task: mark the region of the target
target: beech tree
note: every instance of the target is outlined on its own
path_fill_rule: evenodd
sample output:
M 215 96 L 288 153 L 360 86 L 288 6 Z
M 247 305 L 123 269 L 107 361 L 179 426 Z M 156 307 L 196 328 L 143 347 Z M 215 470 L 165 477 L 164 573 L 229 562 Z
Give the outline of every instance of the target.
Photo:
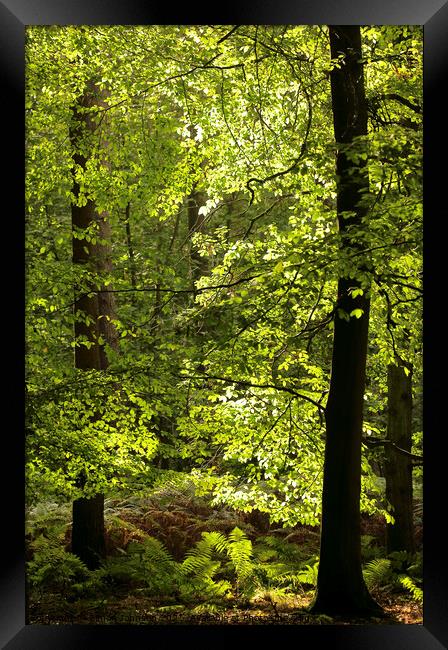
M 75 367 L 82 370 L 106 371 L 108 364 L 106 345 L 117 349 L 117 334 L 114 327 L 115 307 L 113 294 L 101 281 L 112 271 L 109 214 L 97 210 L 94 200 L 81 191 L 81 182 L 84 186 L 87 165 L 95 147 L 100 150 L 100 164 L 105 166 L 104 156 L 107 145 L 98 134 L 98 109 L 107 107 L 104 95 L 94 83 L 90 83 L 75 106 L 73 112 L 73 121 L 70 131 L 70 137 L 73 149 L 74 175 L 73 193 L 74 199 L 71 209 L 73 240 L 73 264 L 79 268 L 80 284 L 75 288 L 74 317 L 75 351 Z M 98 494 L 88 497 L 82 497 L 74 501 L 71 545 L 72 551 L 91 568 L 97 567 L 105 552 L 104 523 L 104 494 Z M 84 488 L 87 478 L 83 470 L 78 478 L 80 489 Z M 93 422 L 97 418 L 93 412 Z
M 322 507 L 320 562 L 314 610 L 328 612 L 360 612 L 379 609 L 369 594 L 362 575 L 360 533 L 361 448 L 370 301 L 369 259 L 362 247 L 362 232 L 367 226 L 369 183 L 366 146 L 367 126 L 367 108 L 365 94 L 360 27 L 355 26 L 330 26 L 329 32 L 333 68 L 331 72 L 332 105 L 335 137 L 337 145 L 337 210 L 342 256 L 357 258 L 351 269 L 352 273 L 339 277 L 329 394 L 325 411 L 326 425 L 326 439 Z
M 388 552 L 401 551 L 414 552 L 415 548 L 413 518 L 412 453 L 412 367 L 408 363 L 406 367 L 399 363 L 388 365 L 387 379 L 388 383 L 388 410 L 387 437 L 391 444 L 386 450 L 385 476 L 386 480 L 386 497 L 393 508 L 394 524 L 388 523 L 386 530 L 386 541 Z

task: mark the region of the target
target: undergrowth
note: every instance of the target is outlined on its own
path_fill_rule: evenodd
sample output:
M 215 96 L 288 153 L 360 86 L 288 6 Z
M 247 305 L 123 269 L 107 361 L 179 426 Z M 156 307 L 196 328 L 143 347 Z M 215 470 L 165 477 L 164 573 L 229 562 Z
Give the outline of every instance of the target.
M 175 487 L 167 486 L 147 498 L 107 499 L 105 511 L 108 555 L 97 570 L 91 571 L 75 556 L 70 553 L 70 510 L 67 505 L 43 504 L 29 511 L 27 518 L 27 574 L 30 602 L 37 604 L 52 596 L 68 603 L 88 601 L 104 604 L 131 595 L 152 602 L 161 612 L 167 609 L 186 609 L 197 614 L 218 612 L 232 608 L 265 608 L 277 614 L 279 610 L 298 608 L 309 602 L 316 586 L 318 570 L 318 538 L 314 531 L 300 530 L 300 544 L 294 530 L 277 530 L 262 534 L 241 514 L 224 510 L 213 510 L 205 501 Z M 373 595 L 402 593 L 422 605 L 421 554 L 394 553 L 387 556 L 373 535 L 363 535 L 362 542 L 365 581 Z

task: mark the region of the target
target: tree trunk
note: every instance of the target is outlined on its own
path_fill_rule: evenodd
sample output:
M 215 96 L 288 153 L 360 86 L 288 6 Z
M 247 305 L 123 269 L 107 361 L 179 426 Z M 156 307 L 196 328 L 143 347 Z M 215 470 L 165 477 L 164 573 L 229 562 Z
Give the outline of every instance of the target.
M 106 343 L 113 347 L 117 347 L 117 338 L 115 329 L 111 320 L 115 315 L 115 309 L 113 293 L 102 293 L 97 291 L 103 288 L 97 278 L 111 270 L 110 227 L 107 213 L 98 213 L 94 200 L 79 201 L 81 190 L 76 175 L 77 167 L 84 173 L 93 142 L 93 137 L 97 127 L 95 121 L 88 110 L 102 104 L 103 99 L 97 88 L 92 84 L 86 89 L 77 106 L 74 107 L 70 135 L 74 153 L 73 158 L 75 165 L 73 191 L 76 200 L 72 203 L 73 263 L 80 271 L 80 285 L 76 286 L 74 308 L 75 320 L 74 329 L 75 341 L 85 337 L 91 346 L 79 345 L 75 347 L 75 367 L 84 370 L 106 370 L 108 363 L 105 347 Z M 105 553 L 104 518 L 104 496 L 99 494 L 89 498 L 79 498 L 73 502 L 73 512 L 71 550 L 90 568 L 97 568 Z M 89 233 L 94 237 L 95 243 L 84 238 L 79 238 L 82 232 L 92 228 L 96 225 L 96 233 Z M 80 487 L 84 486 L 88 477 L 80 475 L 78 482 Z M 88 295 L 89 290 L 96 292 Z
M 126 236 L 129 262 L 131 282 L 131 286 L 134 290 L 137 286 L 136 277 L 136 271 L 134 250 L 131 236 L 130 217 L 130 202 L 128 202 L 126 206 L 125 213 L 125 220 Z
M 98 568 L 101 560 L 105 555 L 104 509 L 104 495 L 98 494 L 89 499 L 84 498 L 76 499 L 73 503 L 72 513 L 73 521 L 72 530 L 71 549 L 72 553 L 76 555 L 85 563 L 88 568 L 93 569 Z
M 393 507 L 394 524 L 388 524 L 386 528 L 386 544 L 388 553 L 403 550 L 413 553 L 415 549 L 413 521 L 412 464 L 411 459 L 399 453 L 391 446 L 387 449 L 385 466 L 386 482 L 386 498 Z M 407 376 L 403 365 L 389 364 L 388 369 L 388 412 L 387 439 L 405 451 L 411 452 L 412 444 L 412 380 L 411 370 Z
M 197 247 L 192 240 L 194 234 L 203 232 L 205 219 L 204 215 L 199 213 L 200 208 L 205 204 L 205 197 L 204 193 L 194 189 L 188 197 L 188 225 L 190 244 L 190 261 L 191 277 L 194 282 L 200 278 L 207 270 L 207 259 L 201 256 Z
M 357 614 L 382 611 L 370 595 L 364 582 L 361 564 L 360 523 L 361 456 L 361 444 L 370 301 L 365 284 L 362 293 L 353 297 L 352 290 L 361 288 L 359 273 L 366 270 L 360 243 L 353 242 L 353 236 L 364 227 L 363 220 L 366 212 L 360 201 L 369 189 L 366 158 L 360 157 L 356 163 L 347 156 L 347 148 L 354 143 L 356 138 L 367 134 L 367 116 L 362 63 L 360 26 L 336 26 L 329 28 L 332 60 L 342 55 L 342 65 L 331 71 L 331 84 L 334 130 L 337 147 L 337 208 L 342 258 L 356 251 L 356 278 L 340 277 L 334 325 L 332 368 L 326 414 L 326 441 L 323 486 L 320 558 L 316 595 L 312 607 L 313 611 L 331 614 Z M 365 145 L 360 140 L 356 152 L 364 154 Z M 348 210 L 351 214 L 350 219 L 343 216 Z M 350 316 L 353 310 L 363 310 L 354 315 Z

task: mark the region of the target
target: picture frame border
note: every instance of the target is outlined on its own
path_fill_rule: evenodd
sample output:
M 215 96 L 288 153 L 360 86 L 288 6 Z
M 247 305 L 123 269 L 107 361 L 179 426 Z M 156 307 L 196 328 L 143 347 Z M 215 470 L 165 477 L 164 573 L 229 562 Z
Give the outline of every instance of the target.
M 15 252 L 4 271 L 7 306 L 15 313 L 14 327 L 3 321 L 5 345 L 14 356 L 4 367 L 7 374 L 3 394 L 8 410 L 13 409 L 17 426 L 4 426 L 4 466 L 11 470 L 4 478 L 3 537 L 6 542 L 0 586 L 0 643 L 9 650 L 46 649 L 82 650 L 119 642 L 126 646 L 168 648 L 175 643 L 225 646 L 264 642 L 284 643 L 292 635 L 294 643 L 321 644 L 325 647 L 364 650 L 438 650 L 448 647 L 448 613 L 446 576 L 442 569 L 446 559 L 446 540 L 439 526 L 446 504 L 446 458 L 440 450 L 441 439 L 445 437 L 443 382 L 436 379 L 445 333 L 444 319 L 440 312 L 443 294 L 438 288 L 438 279 L 447 274 L 440 265 L 446 257 L 446 244 L 437 230 L 443 219 L 444 188 L 447 182 L 443 159 L 447 151 L 446 107 L 442 99 L 448 64 L 448 3 L 440 0 L 372 0 L 362 4 L 355 0 L 323 1 L 278 0 L 229 2 L 214 10 L 191 4 L 180 10 L 157 2 L 84 0 L 9 0 L 0 3 L 0 70 L 2 74 L 7 128 L 14 145 L 6 150 L 4 189 L 8 234 L 4 247 L 10 242 Z M 129 25 L 152 24 L 333 24 L 422 25 L 424 33 L 424 273 L 425 280 L 424 319 L 424 440 L 425 458 L 424 481 L 424 606 L 423 625 L 236 625 L 209 626 L 163 625 L 26 625 L 24 510 L 24 364 L 19 363 L 25 340 L 24 329 L 24 254 L 24 221 L 25 208 L 24 187 L 25 136 L 24 115 L 25 62 L 24 49 L 26 26 L 48 24 L 124 24 Z M 16 286 L 9 286 L 10 278 Z

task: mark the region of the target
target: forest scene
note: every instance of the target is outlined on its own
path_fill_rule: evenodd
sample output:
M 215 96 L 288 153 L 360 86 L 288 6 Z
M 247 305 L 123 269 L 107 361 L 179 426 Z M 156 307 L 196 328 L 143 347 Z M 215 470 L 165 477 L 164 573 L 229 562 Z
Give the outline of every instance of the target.
M 345 625 L 350 624 L 423 624 L 422 237 L 422 101 L 423 33 L 421 26 L 329 25 L 43 25 L 26 27 L 26 213 L 25 218 L 26 330 L 25 431 L 27 624 Z

